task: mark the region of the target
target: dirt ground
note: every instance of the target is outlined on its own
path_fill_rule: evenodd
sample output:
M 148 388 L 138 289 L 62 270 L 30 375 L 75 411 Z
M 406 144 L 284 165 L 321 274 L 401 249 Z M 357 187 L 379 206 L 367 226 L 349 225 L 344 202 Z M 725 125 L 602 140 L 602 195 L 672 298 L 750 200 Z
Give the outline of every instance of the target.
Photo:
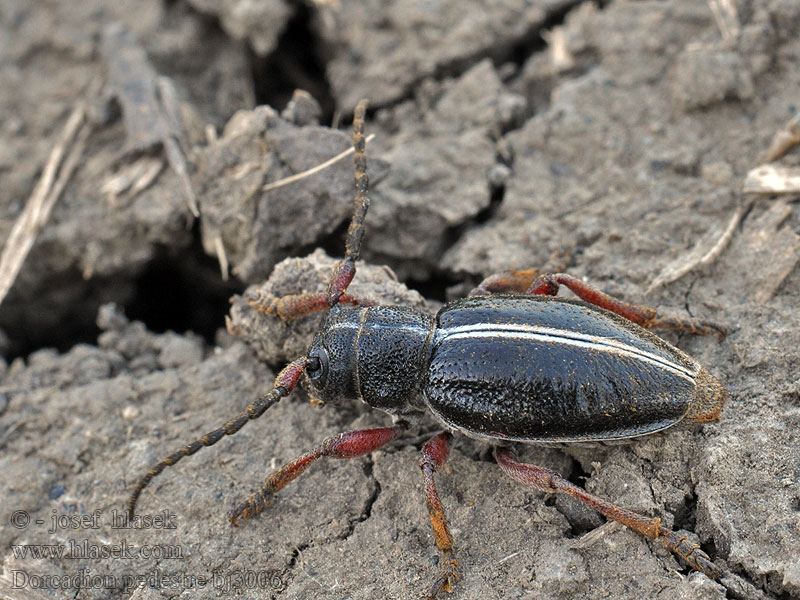
M 309 599 L 422 598 L 440 570 L 418 465 L 421 446 L 439 426 L 431 415 L 414 424 L 409 435 L 362 459 L 320 462 L 286 488 L 262 515 L 233 529 L 225 514 L 277 466 L 338 431 L 389 424 L 389 416 L 359 405 L 313 406 L 299 389 L 241 432 L 163 472 L 141 495 L 138 521 L 126 529 L 122 515 L 133 484 L 153 463 L 235 415 L 270 386 L 279 368 L 304 353 L 321 320 L 316 316 L 285 323 L 254 313 L 241 297 L 248 289 L 276 295 L 324 289 L 352 210 L 352 158 L 293 181 L 272 186 L 350 149 L 349 122 L 359 97 L 372 100 L 367 122 L 371 207 L 354 294 L 433 312 L 495 271 L 565 262 L 569 272 L 616 296 L 674 315 L 714 320 L 730 329 L 724 340 L 665 331 L 664 337 L 702 362 L 731 393 L 719 421 L 602 447 L 517 448 L 527 462 L 555 469 L 591 492 L 688 533 L 728 574 L 720 583 L 691 570 L 659 545 L 574 505 L 525 488 L 501 474 L 487 446 L 460 436 L 436 480 L 455 541 L 461 576 L 448 599 L 800 599 L 800 229 L 794 193 L 746 193 L 747 174 L 764 161 L 773 136 L 800 112 L 800 2 L 789 0 L 436 1 L 143 0 L 134 4 L 97 0 L 36 3 L 0 0 L 0 243 L 17 251 L 18 274 L 0 256 L 0 283 L 13 282 L 0 308 L 0 598 L 254 598 Z M 38 197 L 54 203 L 18 238 L 14 226 Z M 770 163 L 782 173 L 800 167 L 797 148 Z M 45 166 L 62 149 L 55 171 Z

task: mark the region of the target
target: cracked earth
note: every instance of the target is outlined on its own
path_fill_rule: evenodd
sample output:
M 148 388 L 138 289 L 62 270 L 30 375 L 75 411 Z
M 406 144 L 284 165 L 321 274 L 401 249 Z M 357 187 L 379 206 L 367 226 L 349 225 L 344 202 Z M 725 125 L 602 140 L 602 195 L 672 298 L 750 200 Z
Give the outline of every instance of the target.
M 84 100 L 91 129 L 78 164 L 0 309 L 0 598 L 263 598 L 310 599 L 422 598 L 439 569 L 418 466 L 420 447 L 439 427 L 430 415 L 414 425 L 409 434 L 365 458 L 319 462 L 279 494 L 263 514 L 232 528 L 224 515 L 274 468 L 332 434 L 390 423 L 386 415 L 355 405 L 314 407 L 300 388 L 237 434 L 167 470 L 143 492 L 138 509 L 146 520 L 130 530 L 116 526 L 131 486 L 155 461 L 229 419 L 270 387 L 277 369 L 304 353 L 321 320 L 314 316 L 285 324 L 254 313 L 241 298 L 247 290 L 278 295 L 324 289 L 351 211 L 352 166 L 349 158 L 286 186 L 269 185 L 318 165 L 350 147 L 348 119 L 359 97 L 372 99 L 367 125 L 372 204 L 354 294 L 433 312 L 495 271 L 542 266 L 560 255 L 572 273 L 615 295 L 671 314 L 715 320 L 731 330 L 724 340 L 666 333 L 664 337 L 700 360 L 731 393 L 720 420 L 697 429 L 678 428 L 628 444 L 518 449 L 523 460 L 556 470 L 590 492 L 685 531 L 734 577 L 721 584 L 688 569 L 659 546 L 564 499 L 545 497 L 504 478 L 485 445 L 459 437 L 437 480 L 463 574 L 449 598 L 759 599 L 800 600 L 800 272 L 800 221 L 791 195 L 744 195 L 743 179 L 760 161 L 774 134 L 797 114 L 800 95 L 800 6 L 795 0 L 543 2 L 240 2 L 88 2 L 0 3 L 0 242 L 8 239 L 71 109 Z M 136 100 L 108 82 L 121 73 L 147 83 L 170 82 L 180 128 L 139 132 L 129 113 Z M 663 283 L 672 272 L 728 230 L 728 242 L 706 264 Z M 179 138 L 200 216 L 193 216 L 178 161 L 162 149 Z M 782 167 L 800 166 L 797 150 L 779 160 Z M 138 191 L 120 182 L 144 180 Z

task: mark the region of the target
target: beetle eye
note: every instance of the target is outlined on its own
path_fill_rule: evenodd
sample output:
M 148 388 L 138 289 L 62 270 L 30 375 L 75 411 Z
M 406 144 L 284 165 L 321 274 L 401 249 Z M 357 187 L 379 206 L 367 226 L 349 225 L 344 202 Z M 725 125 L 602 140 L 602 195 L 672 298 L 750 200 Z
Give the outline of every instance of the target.
M 328 370 L 328 356 L 327 352 L 323 347 L 312 349 L 308 356 L 305 371 L 313 384 L 317 388 L 323 388 L 326 382 Z

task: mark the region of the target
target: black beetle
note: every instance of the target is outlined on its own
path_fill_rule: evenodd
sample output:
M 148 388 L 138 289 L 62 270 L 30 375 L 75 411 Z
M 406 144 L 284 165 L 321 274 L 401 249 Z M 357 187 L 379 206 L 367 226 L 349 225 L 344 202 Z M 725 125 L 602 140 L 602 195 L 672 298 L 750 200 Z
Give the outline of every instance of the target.
M 250 297 L 250 306 L 268 315 L 291 319 L 328 308 L 331 312 L 305 356 L 292 362 L 278 374 L 271 392 L 257 400 L 237 417 L 160 461 L 141 478 L 127 502 L 129 519 L 144 487 L 168 466 L 236 432 L 294 389 L 304 373 L 317 402 L 357 399 L 393 415 L 395 426 L 348 432 L 334 436 L 273 472 L 258 491 L 228 513 L 232 524 L 257 514 L 269 504 L 271 497 L 321 457 L 350 458 L 370 453 L 403 433 L 414 416 L 429 409 L 447 429 L 424 444 L 421 461 L 427 505 L 441 557 L 441 572 L 427 595 L 432 599 L 442 590 L 450 590 L 459 573 L 452 540 L 432 475 L 446 462 L 452 430 L 497 444 L 494 455 L 501 468 L 515 480 L 546 493 L 561 492 L 575 497 L 602 514 L 662 543 L 690 566 L 718 580 L 725 572 L 685 537 L 661 526 L 659 518 L 648 518 L 618 507 L 586 492 L 550 470 L 519 462 L 503 443 L 599 442 L 626 439 L 661 431 L 681 422 L 706 422 L 716 419 L 727 397 L 723 386 L 692 358 L 647 330 L 654 327 L 682 329 L 701 334 L 726 332 L 713 322 L 659 317 L 654 310 L 617 300 L 564 273 L 539 275 L 535 270 L 510 271 L 487 278 L 468 298 L 445 305 L 434 317 L 410 308 L 378 306 L 345 293 L 354 276 L 368 207 L 364 123 L 366 104 L 362 101 L 355 110 L 354 129 L 356 193 L 345 258 L 337 264 L 326 295 L 306 294 L 276 298 Z M 554 297 L 561 284 L 571 289 L 581 301 Z

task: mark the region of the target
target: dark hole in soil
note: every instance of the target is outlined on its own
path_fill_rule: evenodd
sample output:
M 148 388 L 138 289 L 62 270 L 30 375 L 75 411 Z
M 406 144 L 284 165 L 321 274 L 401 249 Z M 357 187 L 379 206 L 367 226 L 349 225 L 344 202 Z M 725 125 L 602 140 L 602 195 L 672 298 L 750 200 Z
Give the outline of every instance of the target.
M 191 248 L 178 252 L 161 249 L 145 270 L 134 282 L 134 290 L 131 300 L 123 306 L 128 319 L 142 321 L 151 331 L 162 332 L 169 330 L 180 332 L 192 331 L 204 337 L 209 343 L 213 343 L 216 331 L 224 325 L 224 319 L 229 310 L 229 298 L 234 294 L 241 293 L 245 286 L 232 275 L 226 282 L 222 278 L 217 260 L 204 254 L 199 237 L 197 230 Z
M 86 282 L 75 269 L 53 275 L 34 289 L 27 288 L 21 294 L 13 287 L 0 308 L 0 353 L 9 362 L 19 357 L 23 358 L 40 349 L 51 348 L 63 353 L 79 343 L 94 344 L 100 331 L 95 324 L 95 317 L 102 298 L 107 296 L 106 287 L 121 289 L 125 286 L 115 286 L 115 282 L 106 278 L 99 278 Z
M 321 124 L 329 124 L 335 111 L 335 102 L 325 74 L 326 65 L 323 58 L 325 54 L 320 47 L 320 39 L 312 30 L 312 12 L 304 3 L 296 3 L 296 14 L 288 23 L 274 52 L 264 57 L 251 54 L 251 67 L 257 104 L 268 104 L 278 110 L 282 110 L 291 98 L 295 89 L 303 89 L 310 93 L 319 103 L 322 109 Z

